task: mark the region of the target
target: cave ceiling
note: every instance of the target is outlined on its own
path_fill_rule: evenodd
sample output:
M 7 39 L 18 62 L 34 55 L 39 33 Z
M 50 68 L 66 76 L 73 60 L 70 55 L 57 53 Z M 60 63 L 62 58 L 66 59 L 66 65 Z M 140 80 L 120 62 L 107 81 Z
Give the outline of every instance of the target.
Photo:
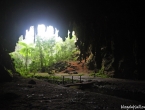
M 116 1 L 97 1 L 93 2 L 89 1 L 84 2 L 70 1 L 67 2 L 59 1 L 54 0 L 53 2 L 48 0 L 49 1 L 39 1 L 31 2 L 26 0 L 24 1 L 19 2 L 9 1 L 5 1 L 1 0 L 1 6 L 6 6 L 1 9 L 1 39 L 8 39 L 8 37 L 11 41 L 11 44 L 14 45 L 18 38 L 21 34 L 23 35 L 25 34 L 25 30 L 27 29 L 32 25 L 37 26 L 37 24 L 44 23 L 42 24 L 48 25 L 52 25 L 57 28 L 61 31 L 59 33 L 61 37 L 67 36 L 67 30 L 69 29 L 70 31 L 75 30 L 77 35 L 78 39 L 77 45 L 81 47 L 82 46 L 84 46 L 84 50 L 87 50 L 90 45 L 93 45 L 93 49 L 95 53 L 95 47 L 99 45 L 100 47 L 99 48 L 104 45 L 106 45 L 107 41 L 111 40 L 112 39 L 118 39 L 115 41 L 122 39 L 127 36 L 131 36 L 143 30 L 141 29 L 144 21 L 142 13 L 144 12 L 143 4 L 142 1 L 135 2 L 131 0 L 114 2 Z

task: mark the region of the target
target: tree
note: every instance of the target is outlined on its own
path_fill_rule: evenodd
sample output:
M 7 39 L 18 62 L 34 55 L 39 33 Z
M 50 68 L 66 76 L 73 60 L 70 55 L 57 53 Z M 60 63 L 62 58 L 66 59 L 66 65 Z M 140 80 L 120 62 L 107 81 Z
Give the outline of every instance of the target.
M 65 60 L 70 60 L 72 56 L 76 50 L 75 43 L 75 36 L 73 36 L 70 40 L 70 37 L 66 37 L 64 42 L 62 39 L 60 41 L 56 40 L 56 36 L 52 36 L 45 39 L 41 38 L 43 37 L 39 35 L 35 35 L 36 39 L 34 44 L 30 44 L 26 42 L 29 39 L 24 39 L 24 41 L 22 36 L 20 37 L 18 43 L 16 43 L 15 51 L 9 54 L 14 58 L 15 66 L 16 70 L 17 70 L 21 73 L 25 73 L 25 74 L 29 72 L 33 72 L 34 74 L 39 71 L 44 72 L 46 72 L 48 68 L 48 67 L 57 62 Z M 26 37 L 29 38 L 29 36 Z

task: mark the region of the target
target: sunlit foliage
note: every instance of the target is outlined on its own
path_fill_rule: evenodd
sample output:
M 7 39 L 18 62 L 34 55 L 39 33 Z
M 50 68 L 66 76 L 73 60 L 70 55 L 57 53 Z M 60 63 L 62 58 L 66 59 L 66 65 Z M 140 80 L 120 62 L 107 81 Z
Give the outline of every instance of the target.
M 59 36 L 58 38 L 58 34 L 54 33 L 54 34 L 50 32 L 49 28 L 52 30 L 54 29 L 52 27 L 47 27 L 46 32 L 44 27 L 44 30 L 38 31 L 38 34 L 35 36 L 35 43 L 33 42 L 34 40 L 32 37 L 34 38 L 33 34 L 31 32 L 27 31 L 26 31 L 27 33 L 24 40 L 22 36 L 20 36 L 18 43 L 16 43 L 15 51 L 11 53 L 10 54 L 10 55 L 14 60 L 15 67 L 18 72 L 23 75 L 26 75 L 30 73 L 30 72 L 35 74 L 35 73 L 39 71 L 47 72 L 47 68 L 53 64 L 57 62 L 62 61 L 74 60 L 73 54 L 77 51 L 75 44 L 76 38 L 75 34 L 70 40 L 69 36 L 67 37 L 66 38 L 64 42 Z M 41 25 L 41 30 L 43 26 L 44 25 Z M 31 29 L 32 31 L 32 26 Z M 57 30 L 56 32 L 58 32 Z M 29 34 L 30 36 L 28 36 Z M 30 37 L 30 39 L 28 38 Z M 30 42 L 27 42 L 28 41 Z

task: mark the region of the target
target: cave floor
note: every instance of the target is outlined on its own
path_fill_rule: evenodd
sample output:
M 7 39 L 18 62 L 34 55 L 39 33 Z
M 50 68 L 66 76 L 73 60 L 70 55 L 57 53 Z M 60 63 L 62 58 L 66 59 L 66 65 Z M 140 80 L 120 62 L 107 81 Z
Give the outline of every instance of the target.
M 89 90 L 82 90 L 74 88 L 69 87 L 65 87 L 62 85 L 53 84 L 46 82 L 46 81 L 33 78 L 21 78 L 21 77 L 11 81 L 13 82 L 0 83 L 0 110 L 97 110 L 108 109 L 113 110 L 111 109 L 119 110 L 121 109 L 121 105 L 127 106 L 134 105 L 138 106 L 139 105 L 145 106 L 145 105 L 144 101 L 140 101 L 119 97 L 114 94 L 109 95 L 99 92 L 100 88 L 111 88 L 111 90 L 117 90 L 131 91 L 141 93 L 139 92 L 140 90 L 143 94 L 145 90 L 145 82 L 143 81 L 138 81 L 124 80 L 108 78 L 96 78 L 96 80 L 93 80 L 94 88 L 99 88 L 97 92 L 93 89 Z M 27 83 L 31 80 L 35 80 L 36 84 L 31 84 Z M 120 94 L 124 94 L 121 91 L 120 92 Z M 139 96 L 137 97 L 141 98 L 143 97 Z M 105 89 L 106 91 L 107 93 L 107 89 Z

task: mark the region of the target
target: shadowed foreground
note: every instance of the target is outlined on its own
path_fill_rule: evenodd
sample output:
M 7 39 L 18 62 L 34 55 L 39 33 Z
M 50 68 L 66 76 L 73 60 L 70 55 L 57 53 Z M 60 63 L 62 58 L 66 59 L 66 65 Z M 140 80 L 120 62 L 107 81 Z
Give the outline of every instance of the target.
M 36 84 L 32 82 L 31 84 L 28 83 L 31 79 L 20 78 L 12 82 L 2 83 L 0 85 L 0 109 L 3 110 L 93 110 L 112 109 L 119 110 L 121 109 L 121 105 L 127 105 L 125 106 L 134 105 L 140 105 L 144 106 L 145 104 L 135 101 L 116 97 L 107 95 L 100 94 L 92 92 L 83 91 L 76 89 L 71 88 L 67 88 L 62 86 L 51 84 L 47 82 L 42 80 L 35 79 L 33 80 L 37 83 Z

